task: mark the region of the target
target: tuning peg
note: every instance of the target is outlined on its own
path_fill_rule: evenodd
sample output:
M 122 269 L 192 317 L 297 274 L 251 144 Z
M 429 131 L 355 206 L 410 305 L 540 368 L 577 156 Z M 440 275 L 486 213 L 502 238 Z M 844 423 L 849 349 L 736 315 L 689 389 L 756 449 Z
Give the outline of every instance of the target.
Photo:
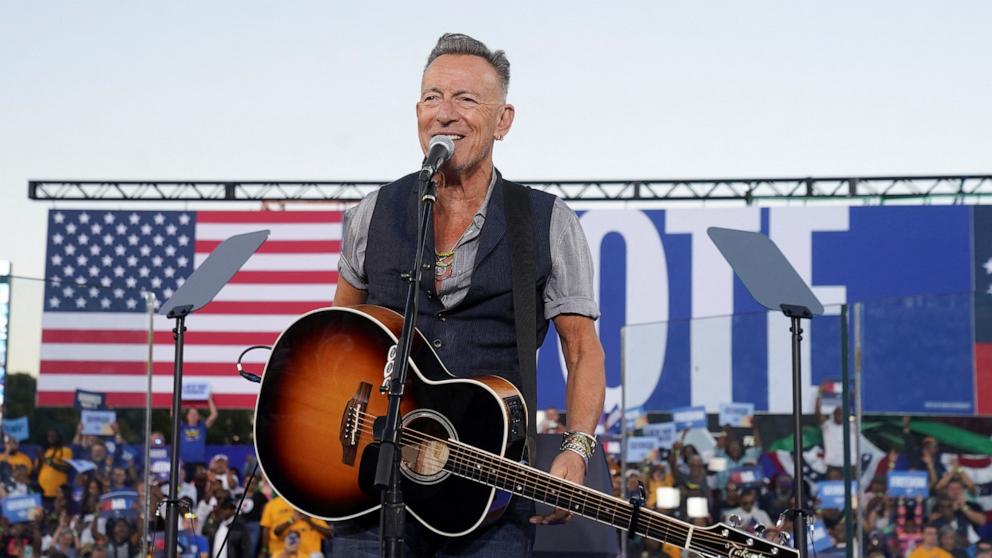
M 728 523 L 735 528 L 740 528 L 742 523 L 742 519 L 740 515 L 736 514 L 732 514 L 727 517 Z
M 754 533 L 760 537 L 764 538 L 766 534 L 768 528 L 764 525 L 759 523 L 754 527 Z
M 785 531 L 781 531 L 778 536 L 779 542 L 781 544 L 784 546 L 791 546 L 791 535 Z

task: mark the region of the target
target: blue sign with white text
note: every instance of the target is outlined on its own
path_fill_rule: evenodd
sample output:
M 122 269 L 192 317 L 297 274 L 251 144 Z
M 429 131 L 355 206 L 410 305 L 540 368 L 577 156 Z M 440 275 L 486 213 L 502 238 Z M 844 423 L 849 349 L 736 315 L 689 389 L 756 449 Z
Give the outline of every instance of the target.
M 663 412 L 686 407 L 704 407 L 708 413 L 717 413 L 721 403 L 748 403 L 759 413 L 791 413 L 790 321 L 779 312 L 770 313 L 756 304 L 707 236 L 706 228 L 717 226 L 766 234 L 779 248 L 825 306 L 825 314 L 804 323 L 803 371 L 809 371 L 807 390 L 837 377 L 841 353 L 839 308 L 842 303 L 862 302 L 862 366 L 873 373 L 863 375 L 863 397 L 865 413 L 976 414 L 975 338 L 972 321 L 960 317 L 971 315 L 974 288 L 972 247 L 973 206 L 950 206 L 678 208 L 665 210 L 593 209 L 578 213 L 590 247 L 601 316 L 596 324 L 606 355 L 607 388 L 605 410 L 620 404 Z M 558 340 L 552 328 L 538 356 L 538 408 L 565 407 L 565 378 Z M 626 394 L 621 395 L 621 346 L 625 364 Z M 804 412 L 812 413 L 813 397 L 804 402 Z
M 888 482 L 887 495 L 893 497 L 900 497 L 913 498 L 920 497 L 925 498 L 929 497 L 929 477 L 927 471 L 890 471 L 888 474 Z

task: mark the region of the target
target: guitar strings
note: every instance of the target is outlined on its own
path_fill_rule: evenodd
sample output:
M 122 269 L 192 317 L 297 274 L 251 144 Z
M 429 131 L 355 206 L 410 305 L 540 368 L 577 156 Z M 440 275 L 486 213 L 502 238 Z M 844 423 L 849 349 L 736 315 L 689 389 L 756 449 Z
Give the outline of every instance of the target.
M 525 469 L 522 473 L 536 476 L 540 480 L 544 480 L 546 485 L 550 485 L 549 480 L 571 490 L 574 496 L 575 488 L 579 488 L 584 494 L 586 513 L 569 510 L 580 515 L 584 515 L 592 519 L 602 521 L 612 525 L 616 524 L 616 515 L 619 510 L 624 521 L 629 523 L 631 504 L 597 491 L 578 485 L 571 487 L 567 486 L 569 482 L 549 475 L 539 471 L 540 477 Z M 691 526 L 687 524 L 682 526 L 680 521 L 657 513 L 652 510 L 642 510 L 645 530 L 644 535 L 664 542 L 668 542 L 680 547 L 685 547 L 684 543 L 676 544 L 677 541 L 671 541 L 670 533 L 674 524 L 676 533 L 684 540 L 687 536 Z M 410 434 L 406 438 L 440 442 L 445 444 L 450 448 L 454 445 L 463 445 L 465 449 L 470 450 L 469 455 L 478 452 L 477 456 L 490 461 L 495 458 L 517 469 L 521 466 L 516 463 L 463 444 L 455 440 L 441 439 L 410 429 L 404 429 L 403 434 Z M 712 552 L 711 548 L 696 546 L 700 539 L 709 539 L 718 546 L 726 542 L 724 538 L 699 529 L 698 533 L 690 543 L 687 548 L 705 555 Z M 608 522 L 600 517 L 600 513 L 604 508 L 597 504 L 595 507 L 596 513 L 589 512 L 593 507 L 589 505 L 588 496 L 592 496 L 601 500 L 614 500 L 611 517 L 612 521 Z M 447 460 L 450 462 L 454 461 L 468 468 L 469 473 L 458 474 L 455 470 L 448 470 L 457 476 L 463 476 L 473 479 L 472 473 L 481 473 L 471 467 L 472 462 L 465 460 L 464 455 L 456 455 L 454 459 Z M 510 468 L 503 464 L 496 462 L 497 467 L 505 473 L 510 473 L 516 475 Z M 429 461 L 444 468 L 446 462 L 427 457 Z M 525 479 L 524 488 L 529 484 Z M 513 489 L 506 489 L 513 494 Z M 364 434 L 369 432 L 363 429 Z M 637 527 L 643 526 L 640 523 Z M 606 511 L 610 511 L 609 506 Z
M 689 549 L 705 554 L 709 549 L 696 548 L 695 542 L 699 539 L 708 539 L 718 544 L 726 543 L 725 538 L 697 527 L 686 524 L 682 525 L 681 521 L 657 513 L 652 510 L 642 510 L 647 530 L 644 534 L 649 537 L 658 539 L 664 542 L 669 542 L 668 534 L 671 530 L 672 523 L 676 526 L 676 531 L 683 539 L 687 537 L 690 530 L 694 529 L 698 531 L 689 545 Z M 497 467 L 506 473 L 517 475 L 510 468 L 498 462 L 502 461 L 518 470 L 519 465 L 500 456 L 490 454 L 472 446 L 466 445 L 456 440 L 442 439 L 410 429 L 404 429 L 402 434 L 409 434 L 408 438 L 412 439 L 417 438 L 421 441 L 435 441 L 443 443 L 450 449 L 454 446 L 460 446 L 469 451 L 457 456 L 455 460 L 447 459 L 448 462 L 455 461 L 467 468 L 472 473 L 485 473 L 471 468 L 471 461 L 465 460 L 464 455 L 473 456 L 487 460 L 492 463 L 495 457 Z M 624 513 L 631 507 L 629 503 L 580 485 L 568 486 L 571 482 L 548 475 L 542 471 L 534 472 L 524 469 L 523 474 L 545 481 L 546 485 L 550 486 L 552 481 L 557 484 L 571 490 L 574 496 L 576 488 L 586 493 L 586 510 L 590 509 L 588 499 L 590 495 L 602 500 L 614 500 L 612 517 L 615 524 L 617 508 Z M 592 515 L 592 519 L 600 520 L 598 512 L 603 510 L 603 506 L 596 504 L 597 514 L 575 512 L 581 515 Z M 650 531 L 652 527 L 656 527 L 661 522 L 664 527 L 664 534 L 660 533 L 656 535 Z M 440 465 L 443 470 L 446 462 L 427 457 L 433 464 Z M 630 513 L 621 515 L 625 521 L 630 522 Z M 470 473 L 463 473 L 461 476 L 473 478 Z M 525 479 L 523 486 L 527 487 L 528 483 Z M 685 547 L 684 543 L 675 545 Z M 363 433 L 369 433 L 363 427 Z M 457 475 L 458 471 L 449 471 Z M 538 482 L 533 486 L 538 489 Z M 619 509 L 618 504 L 624 507 Z M 492 471 L 489 476 L 493 476 Z
M 472 462 L 466 459 L 464 455 L 473 456 L 487 460 L 492 464 L 495 458 L 496 465 L 502 472 L 517 475 L 513 470 L 520 469 L 520 465 L 505 458 L 488 453 L 455 440 L 437 438 L 428 434 L 410 429 L 403 429 L 404 437 L 429 442 L 435 441 L 445 444 L 450 450 L 454 448 L 456 455 L 455 460 L 449 458 L 446 462 L 428 457 L 432 464 L 439 465 L 442 470 L 447 462 L 456 462 L 467 468 L 468 473 L 458 474 L 458 471 L 448 470 L 457 476 L 463 476 L 473 479 L 472 473 L 486 472 L 471 468 Z M 641 510 L 646 524 L 646 536 L 666 542 L 670 542 L 669 534 L 674 523 L 676 533 L 686 539 L 690 530 L 694 529 L 698 531 L 689 544 L 688 549 L 704 554 L 712 552 L 711 548 L 699 548 L 696 544 L 700 539 L 709 540 L 719 546 L 726 546 L 727 540 L 723 537 L 650 510 Z M 588 501 L 588 496 L 592 496 L 601 500 L 613 500 L 612 521 L 607 523 L 616 524 L 616 514 L 618 509 L 622 512 L 626 512 L 631 508 L 630 504 L 616 498 L 580 485 L 569 486 L 570 482 L 549 475 L 543 472 L 533 472 L 523 468 L 522 473 L 545 481 L 546 486 L 550 486 L 552 481 L 556 484 L 570 490 L 575 494 L 575 489 L 579 489 L 583 494 L 587 510 L 591 508 Z M 599 518 L 599 512 L 604 508 L 597 503 L 596 508 L 597 514 L 574 512 L 601 521 L 606 521 Z M 656 534 L 651 532 L 651 527 L 658 527 L 659 523 L 664 527 L 663 531 Z M 630 512 L 621 514 L 625 521 L 630 522 Z M 372 433 L 364 427 L 359 430 L 363 433 Z M 458 448 L 453 446 L 460 446 L 468 452 L 459 452 Z M 522 487 L 527 488 L 528 483 L 525 478 Z M 763 553 L 759 551 L 751 550 L 752 553 Z M 494 476 L 491 468 L 489 476 Z M 538 483 L 534 483 L 534 487 L 538 489 Z M 675 546 L 685 547 L 684 543 Z M 503 488 L 512 493 L 512 489 Z M 724 555 L 719 551 L 716 555 Z
M 573 500 L 582 497 L 586 514 L 572 509 L 557 507 L 602 521 L 600 515 L 612 517 L 612 523 L 616 523 L 618 512 L 623 522 L 629 523 L 632 515 L 632 504 L 614 497 L 552 476 L 547 473 L 522 469 L 520 465 L 505 458 L 485 452 L 456 440 L 438 438 L 415 430 L 404 428 L 401 434 L 420 445 L 432 442 L 440 442 L 449 449 L 448 460 L 438 460 L 425 453 L 431 464 L 443 468 L 449 462 L 462 466 L 465 470 L 459 475 L 473 479 L 473 474 L 499 478 L 493 472 L 497 470 L 505 475 L 513 475 L 518 482 L 522 473 L 525 477 L 515 492 L 522 492 L 532 485 L 535 490 L 542 489 L 549 497 L 553 492 L 555 500 L 560 503 L 562 488 L 566 494 L 571 493 Z M 692 550 L 703 553 L 711 550 L 694 548 L 699 538 L 719 544 L 728 542 L 723 537 L 650 510 L 640 510 L 646 536 L 669 542 L 673 533 L 685 539 L 691 531 L 696 530 L 688 547 Z M 375 417 L 363 411 L 358 431 L 372 435 L 370 420 L 374 421 Z M 480 459 L 486 461 L 490 467 L 488 472 L 478 468 Z M 589 496 L 597 500 L 613 501 L 605 507 L 595 500 L 590 507 Z M 515 491 L 510 487 L 500 487 L 511 493 Z M 551 487 L 557 487 L 557 491 L 550 491 Z M 651 532 L 654 528 L 657 534 Z

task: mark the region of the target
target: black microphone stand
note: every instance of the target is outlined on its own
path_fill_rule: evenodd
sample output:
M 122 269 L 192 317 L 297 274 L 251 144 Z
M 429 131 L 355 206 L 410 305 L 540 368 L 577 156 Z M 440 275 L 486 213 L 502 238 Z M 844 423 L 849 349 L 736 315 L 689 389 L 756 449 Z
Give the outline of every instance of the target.
M 420 215 L 418 223 L 416 256 L 413 271 L 403 277 L 410 283 L 405 306 L 403 327 L 397 345 L 390 349 L 387 370 L 389 376 L 379 391 L 388 393 L 388 405 L 381 436 L 374 486 L 381 491 L 380 534 L 382 556 L 389 558 L 402 557 L 405 532 L 405 507 L 401 484 L 401 454 L 398 450 L 400 434 L 400 408 L 409 367 L 409 360 L 418 309 L 417 301 L 423 270 L 430 269 L 431 265 L 422 262 L 433 205 L 436 200 L 436 187 L 431 169 L 424 169 L 418 177 L 418 195 L 420 199 Z

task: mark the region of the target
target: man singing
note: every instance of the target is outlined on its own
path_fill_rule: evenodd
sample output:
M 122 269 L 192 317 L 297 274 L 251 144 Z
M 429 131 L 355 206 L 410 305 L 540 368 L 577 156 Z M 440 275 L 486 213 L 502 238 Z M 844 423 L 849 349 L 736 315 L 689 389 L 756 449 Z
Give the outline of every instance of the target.
M 522 388 L 522 368 L 518 363 L 511 277 L 511 259 L 515 257 L 508 245 L 504 192 L 519 187 L 503 179 L 492 163 L 494 142 L 503 140 L 511 129 L 516 109 L 506 102 L 510 65 L 503 51 L 491 51 L 481 42 L 462 34 L 444 34 L 429 55 L 416 108 L 420 144 L 425 153 L 431 137 L 444 134 L 454 141 L 454 156 L 440 169 L 432 229 L 426 249 L 434 251 L 434 278 L 421 287 L 418 324 L 448 368 L 455 375 L 499 374 Z M 535 259 L 537 346 L 542 342 L 551 319 L 560 337 L 568 373 L 566 392 L 567 428 L 560 453 L 553 460 L 549 473 L 581 484 L 588 461 L 596 445 L 593 434 L 603 406 L 605 388 L 604 355 L 593 323 L 600 315 L 594 299 L 591 254 L 576 216 L 561 200 L 549 194 L 527 190 L 532 216 Z M 346 215 L 335 305 L 376 304 L 403 312 L 408 284 L 400 276 L 413 262 L 417 216 L 416 174 L 411 174 L 369 195 Z M 561 509 L 544 516 L 534 515 L 533 503 L 517 497 L 499 521 L 461 538 L 448 538 L 432 533 L 411 518 L 406 525 L 407 554 L 422 556 L 530 556 L 534 524 L 567 521 L 569 513 Z M 334 550 L 348 556 L 379 556 L 378 523 L 356 520 L 337 527 Z

